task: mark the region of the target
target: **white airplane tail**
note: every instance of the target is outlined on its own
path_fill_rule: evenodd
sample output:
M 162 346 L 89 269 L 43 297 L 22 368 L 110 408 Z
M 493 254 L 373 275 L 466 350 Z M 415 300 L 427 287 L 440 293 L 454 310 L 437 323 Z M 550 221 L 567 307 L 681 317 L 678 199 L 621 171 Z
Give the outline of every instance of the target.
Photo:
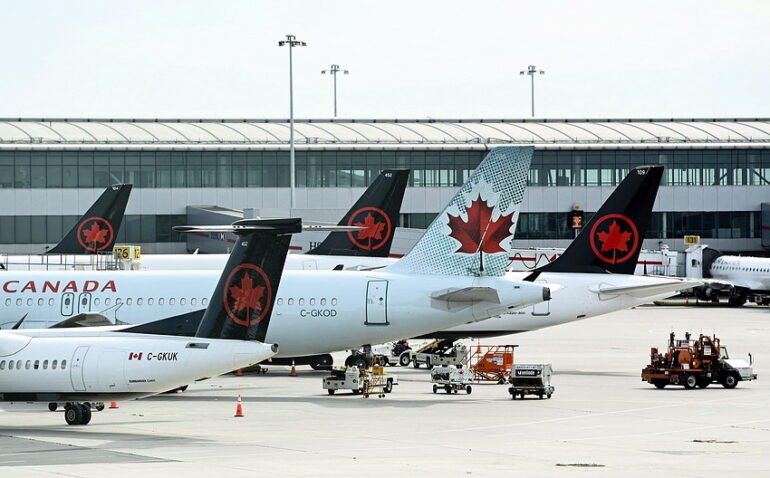
M 406 256 L 385 269 L 395 272 L 406 272 L 420 274 L 460 275 L 477 276 L 504 276 L 526 183 L 534 148 L 506 146 L 493 149 L 456 194 L 445 209 L 430 225 L 423 236 Z

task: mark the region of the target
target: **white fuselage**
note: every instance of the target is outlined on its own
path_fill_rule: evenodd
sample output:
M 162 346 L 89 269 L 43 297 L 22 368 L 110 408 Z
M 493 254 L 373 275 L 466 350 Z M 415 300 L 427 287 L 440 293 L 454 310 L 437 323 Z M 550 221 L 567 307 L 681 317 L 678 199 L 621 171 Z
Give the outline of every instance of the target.
M 710 270 L 712 278 L 729 282 L 736 287 L 763 292 L 770 292 L 770 258 L 743 256 L 720 256 L 712 264 Z
M 0 331 L 0 401 L 28 402 L 37 401 L 61 402 L 66 401 L 104 401 L 155 395 L 200 380 L 252 365 L 275 355 L 272 345 L 254 341 L 210 339 L 147 335 L 120 332 L 106 328 L 68 329 Z
M 382 270 L 362 272 L 348 271 L 284 271 L 265 341 L 279 345 L 279 356 L 286 357 L 319 354 L 420 335 L 498 315 L 508 310 L 527 306 L 543 300 L 543 287 L 531 283 L 514 281 L 509 278 L 397 274 Z M 135 324 L 144 323 L 204 308 L 221 274 L 217 271 L 154 272 L 150 271 L 70 271 L 66 272 L 8 272 L 0 275 L 0 321 L 6 329 L 25 314 L 24 327 L 44 328 L 80 312 L 101 311 L 121 305 L 115 313 L 120 322 Z M 497 291 L 501 303 L 480 301 L 471 306 L 431 298 L 445 291 L 469 287 L 487 287 Z

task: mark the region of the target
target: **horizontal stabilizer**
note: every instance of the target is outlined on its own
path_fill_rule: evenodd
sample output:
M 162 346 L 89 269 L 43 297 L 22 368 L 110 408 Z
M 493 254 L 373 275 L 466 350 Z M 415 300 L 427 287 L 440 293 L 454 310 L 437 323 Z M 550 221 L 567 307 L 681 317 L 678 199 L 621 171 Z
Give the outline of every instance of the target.
M 597 289 L 591 291 L 601 294 L 610 295 L 627 295 L 638 298 L 643 298 L 652 297 L 668 293 L 674 293 L 684 289 L 695 287 L 702 285 L 702 281 L 688 279 L 682 280 L 671 280 L 664 282 L 657 282 L 641 285 L 619 286 L 601 286 Z
M 101 327 L 119 325 L 125 325 L 122 323 L 113 323 L 105 316 L 99 313 L 81 313 L 74 316 L 70 317 L 51 326 L 48 328 L 66 328 L 89 327 Z
M 458 289 L 454 288 L 446 289 L 433 293 L 431 297 L 437 300 L 442 300 L 448 302 L 487 302 L 499 304 L 500 300 L 496 289 L 488 287 L 467 287 Z

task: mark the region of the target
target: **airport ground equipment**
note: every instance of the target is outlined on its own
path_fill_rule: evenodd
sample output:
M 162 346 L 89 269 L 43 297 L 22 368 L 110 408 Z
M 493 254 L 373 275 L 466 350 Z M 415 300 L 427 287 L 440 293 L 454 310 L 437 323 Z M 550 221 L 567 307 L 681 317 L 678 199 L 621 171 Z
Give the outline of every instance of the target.
M 514 350 L 518 345 L 476 345 L 469 359 L 470 367 L 475 381 L 480 382 L 485 381 L 503 384 L 509 379 L 514 360 Z
M 456 339 L 438 339 L 426 343 L 414 350 L 410 350 L 408 356 L 402 355 L 399 362 L 403 366 L 408 366 L 411 362 L 414 368 L 418 368 L 423 364 L 429 369 L 434 366 L 440 366 L 461 365 L 467 363 L 468 350 L 465 345 L 456 343 Z
M 323 378 L 323 387 L 329 395 L 334 395 L 337 390 L 350 390 L 355 394 L 363 394 L 366 398 L 371 394 L 377 393 L 379 395 L 391 392 L 394 385 L 398 384 L 397 376 L 386 374 L 381 366 L 375 366 L 371 370 L 361 369 L 355 366 L 332 369 L 330 375 Z
M 447 394 L 456 393 L 460 390 L 464 390 L 468 394 L 472 394 L 472 382 L 473 374 L 469 369 L 461 368 L 462 366 L 455 367 L 453 366 L 435 366 L 431 371 L 431 377 L 433 393 L 437 393 L 439 389 L 445 390 Z
M 517 396 L 523 398 L 527 395 L 537 395 L 541 400 L 544 396 L 550 399 L 555 390 L 551 384 L 552 368 L 551 363 L 545 364 L 515 364 L 512 369 L 509 379 L 510 386 L 508 391 L 512 399 L 516 399 Z
M 670 333 L 667 353 L 659 353 L 656 347 L 651 348 L 651 356 L 650 363 L 642 371 L 642 380 L 652 384 L 657 388 L 661 389 L 668 385 L 682 385 L 685 389 L 704 388 L 715 382 L 719 383 L 725 388 L 731 389 L 736 387 L 739 381 L 748 381 L 756 379 L 758 375 L 753 372 L 752 363 L 737 359 L 730 359 L 726 347 L 721 345 L 719 338 L 700 334 L 696 340 L 692 340 L 689 332 L 685 334 L 685 340 L 676 340 L 674 331 Z
M 407 340 L 404 339 L 390 344 L 385 344 L 374 346 L 372 348 L 372 353 L 376 356 L 374 360 L 376 364 L 384 366 L 391 366 L 401 364 L 403 359 L 404 365 L 408 365 L 411 360 L 410 354 L 411 348 Z

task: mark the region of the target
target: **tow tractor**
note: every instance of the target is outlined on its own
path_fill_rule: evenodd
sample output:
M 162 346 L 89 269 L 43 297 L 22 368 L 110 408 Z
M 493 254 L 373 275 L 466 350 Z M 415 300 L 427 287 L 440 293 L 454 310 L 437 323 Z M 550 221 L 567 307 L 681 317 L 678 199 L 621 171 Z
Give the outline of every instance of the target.
M 467 360 L 468 350 L 466 346 L 451 339 L 443 339 L 428 342 L 415 350 L 410 350 L 408 356 L 405 354 L 401 356 L 399 363 L 403 366 L 408 366 L 411 361 L 414 368 L 418 368 L 424 364 L 429 369 L 434 366 L 448 366 L 452 365 L 456 366 L 464 364 Z
M 373 346 L 371 350 L 374 355 L 374 362 L 383 366 L 390 366 L 399 364 L 404 360 L 407 366 L 411 359 L 409 353 L 410 355 L 411 348 L 407 340 L 404 339 L 394 343 Z
M 434 367 L 431 371 L 431 380 L 433 383 L 432 388 L 434 394 L 438 392 L 439 388 L 443 388 L 447 394 L 456 393 L 460 390 L 464 390 L 468 394 L 472 394 L 472 388 L 471 383 L 473 375 L 470 370 L 462 368 L 459 364 L 457 367 L 447 366 Z
M 381 366 L 375 366 L 371 370 L 361 369 L 355 366 L 351 366 L 331 370 L 331 375 L 323 378 L 323 387 L 329 395 L 334 395 L 337 390 L 350 390 L 355 394 L 363 394 L 366 399 L 372 393 L 384 398 L 384 394 L 392 392 L 393 386 L 398 384 L 397 376 L 386 374 Z
M 657 389 L 662 389 L 668 385 L 682 385 L 685 389 L 705 388 L 714 382 L 720 383 L 724 388 L 732 389 L 736 387 L 739 381 L 749 381 L 757 379 L 757 374 L 752 371 L 753 360 L 749 354 L 750 362 L 738 359 L 730 359 L 726 347 L 721 345 L 719 338 L 701 334 L 697 340 L 691 340 L 691 334 L 686 332 L 684 340 L 677 340 L 671 331 L 668 347 L 666 354 L 659 353 L 657 348 L 651 348 L 651 361 L 642 371 L 642 380 L 654 385 Z
M 555 390 L 551 384 L 552 368 L 551 364 L 515 364 L 511 370 L 511 374 L 508 381 L 511 385 L 508 390 L 513 400 L 518 396 L 523 399 L 526 395 L 536 395 L 541 399 L 545 396 L 550 399 Z

